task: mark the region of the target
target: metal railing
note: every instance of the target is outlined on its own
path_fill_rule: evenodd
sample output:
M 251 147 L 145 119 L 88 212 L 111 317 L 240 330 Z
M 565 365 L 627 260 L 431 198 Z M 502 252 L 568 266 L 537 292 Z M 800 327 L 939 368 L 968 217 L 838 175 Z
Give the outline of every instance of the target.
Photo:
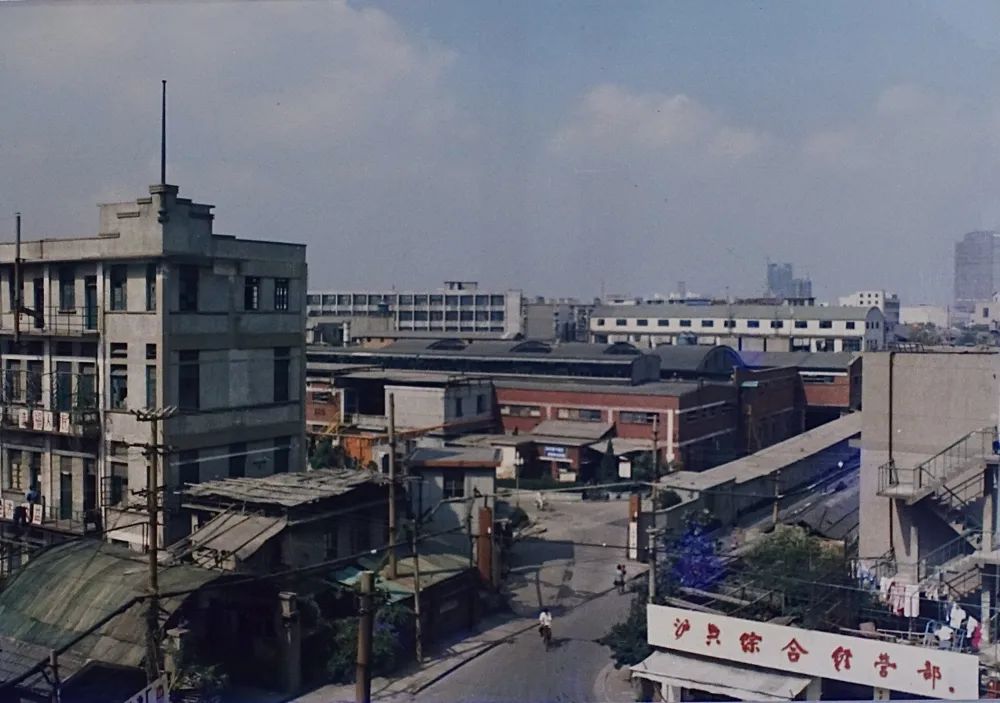
M 944 566 L 960 558 L 974 554 L 978 550 L 974 543 L 981 543 L 982 537 L 982 532 L 978 530 L 967 530 L 957 538 L 933 550 L 919 560 L 917 571 L 918 583 L 939 574 Z
M 30 312 L 22 312 L 20 322 L 20 332 L 29 335 L 78 335 L 97 334 L 99 325 L 99 308 L 95 306 L 76 306 L 64 308 L 57 306 L 47 306 Z M 14 312 L 5 311 L 2 317 L 2 327 L 5 331 L 14 329 Z
M 879 467 L 879 493 L 893 495 L 914 493 L 924 488 L 935 486 L 969 465 L 974 459 L 984 459 L 994 455 L 994 443 L 997 438 L 996 427 L 988 427 L 968 433 L 928 459 L 913 467 L 899 467 L 893 460 Z

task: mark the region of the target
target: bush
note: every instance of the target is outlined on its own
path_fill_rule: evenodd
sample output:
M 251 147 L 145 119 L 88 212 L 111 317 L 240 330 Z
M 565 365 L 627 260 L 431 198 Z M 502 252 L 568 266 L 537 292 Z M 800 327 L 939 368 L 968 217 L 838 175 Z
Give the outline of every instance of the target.
M 608 634 L 597 641 L 611 648 L 616 668 L 635 665 L 647 658 L 653 652 L 647 640 L 646 600 L 644 594 L 638 594 L 633 598 L 627 618 L 623 621 L 612 626 Z
M 382 676 L 392 673 L 408 656 L 407 644 L 412 644 L 412 637 L 409 629 L 411 617 L 408 611 L 398 606 L 386 606 L 376 613 L 373 629 L 372 646 L 372 674 L 378 676 Z M 349 683 L 354 681 L 356 664 L 358 617 L 338 619 L 333 625 L 332 640 L 333 644 L 332 653 L 327 663 L 326 671 L 330 680 L 337 683 Z

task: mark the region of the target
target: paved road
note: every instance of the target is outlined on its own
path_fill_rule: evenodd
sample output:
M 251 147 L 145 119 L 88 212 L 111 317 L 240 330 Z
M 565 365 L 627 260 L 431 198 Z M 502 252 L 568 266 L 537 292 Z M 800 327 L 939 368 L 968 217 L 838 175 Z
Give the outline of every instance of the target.
M 621 686 L 603 695 L 601 678 L 610 660 L 610 650 L 594 641 L 606 635 L 610 623 L 619 622 L 627 613 L 632 595 L 609 593 L 578 606 L 555 619 L 553 630 L 553 648 L 546 652 L 537 632 L 532 629 L 494 648 L 463 666 L 420 693 L 414 700 L 436 703 L 453 703 L 457 701 L 474 701 L 478 703 L 535 702 L 576 702 L 614 700 L 631 700 Z

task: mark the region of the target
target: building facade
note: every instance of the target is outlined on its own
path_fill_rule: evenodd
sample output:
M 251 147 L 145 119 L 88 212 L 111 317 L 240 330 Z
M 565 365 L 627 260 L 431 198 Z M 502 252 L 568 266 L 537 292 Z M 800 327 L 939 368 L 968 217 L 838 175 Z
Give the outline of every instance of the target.
M 955 244 L 954 265 L 954 300 L 956 309 L 967 312 L 971 310 L 975 300 L 990 300 L 1000 287 L 1000 233 L 992 231 L 976 231 L 968 233 Z
M 892 339 L 885 317 L 879 308 L 794 306 L 790 305 L 733 305 L 700 306 L 670 305 L 601 306 L 591 316 L 591 341 L 601 343 L 629 342 L 641 347 L 654 348 L 662 344 L 726 344 L 738 350 L 769 351 L 868 351 L 882 349 Z
M 577 342 L 586 342 L 588 337 L 590 314 L 596 305 L 589 303 L 583 303 L 574 299 L 550 299 L 538 298 L 523 304 L 523 334 L 525 338 L 548 341 Z
M 897 294 L 888 294 L 883 290 L 866 290 L 856 292 L 840 298 L 838 303 L 842 306 L 870 308 L 875 307 L 880 309 L 891 329 L 900 322 L 900 302 Z
M 480 289 L 477 282 L 463 281 L 449 281 L 443 288 L 431 291 L 312 291 L 307 298 L 309 324 L 311 328 L 333 327 L 341 329 L 340 335 L 328 334 L 331 340 L 338 337 L 347 345 L 352 339 L 388 331 L 489 332 L 512 337 L 522 333 L 523 296 L 519 290 L 491 291 Z
M 0 244 L 0 354 L 3 366 L 3 450 L 0 454 L 0 492 L 7 521 L 28 497 L 31 528 L 43 542 L 47 531 L 74 534 L 95 530 L 139 550 L 147 541 L 144 498 L 135 494 L 147 489 L 145 446 L 151 442 L 170 449 L 160 460 L 157 481 L 162 493 L 161 538 L 169 543 L 188 531 L 176 511 L 183 486 L 229 475 L 261 475 L 302 469 L 304 454 L 304 337 L 306 269 L 304 245 L 245 240 L 213 233 L 211 207 L 178 197 L 177 186 L 159 185 L 137 201 L 101 205 L 98 237 L 24 242 L 16 268 L 14 244 Z M 152 438 L 150 423 L 140 421 L 135 411 L 169 407 L 177 409 Z M 18 276 L 21 280 L 21 312 L 14 311 Z

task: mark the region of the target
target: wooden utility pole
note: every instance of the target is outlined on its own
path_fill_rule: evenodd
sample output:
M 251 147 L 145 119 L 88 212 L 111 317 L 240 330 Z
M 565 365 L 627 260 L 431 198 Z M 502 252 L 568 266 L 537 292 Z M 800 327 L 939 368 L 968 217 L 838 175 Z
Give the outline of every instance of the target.
M 147 459 L 147 479 L 145 492 L 148 523 L 148 593 L 146 625 L 146 667 L 147 679 L 150 684 L 159 677 L 163 666 L 159 637 L 158 535 L 159 527 L 159 458 L 161 453 L 165 453 L 165 448 L 159 442 L 159 422 L 173 415 L 177 411 L 173 406 L 168 408 L 135 410 L 131 412 L 140 421 L 150 423 L 150 442 L 143 448 Z
M 396 444 L 395 421 L 394 394 L 390 393 L 388 397 L 388 414 L 389 452 L 389 504 L 388 508 L 389 550 L 388 575 L 390 579 L 395 579 L 397 575 L 396 530 Z
M 370 665 L 372 648 L 374 572 L 370 571 L 365 571 L 360 574 L 360 588 L 361 592 L 360 601 L 355 690 L 356 703 L 371 703 L 371 669 Z
M 660 476 L 659 436 L 659 413 L 657 412 L 653 417 L 653 459 L 654 481 L 658 483 Z
M 418 665 L 422 663 L 423 659 L 422 638 L 421 605 L 421 582 L 420 578 L 419 541 L 419 518 L 414 520 L 412 534 L 412 548 L 414 563 L 414 602 L 415 624 L 415 652 Z
M 781 471 L 779 467 L 774 474 L 774 496 L 772 510 L 772 521 L 775 528 L 778 524 L 779 520 L 780 487 L 780 481 Z
M 648 574 L 648 600 L 651 604 L 656 602 L 657 592 L 657 554 L 656 545 L 657 531 L 654 527 L 648 530 L 648 546 L 647 551 L 650 568 Z

